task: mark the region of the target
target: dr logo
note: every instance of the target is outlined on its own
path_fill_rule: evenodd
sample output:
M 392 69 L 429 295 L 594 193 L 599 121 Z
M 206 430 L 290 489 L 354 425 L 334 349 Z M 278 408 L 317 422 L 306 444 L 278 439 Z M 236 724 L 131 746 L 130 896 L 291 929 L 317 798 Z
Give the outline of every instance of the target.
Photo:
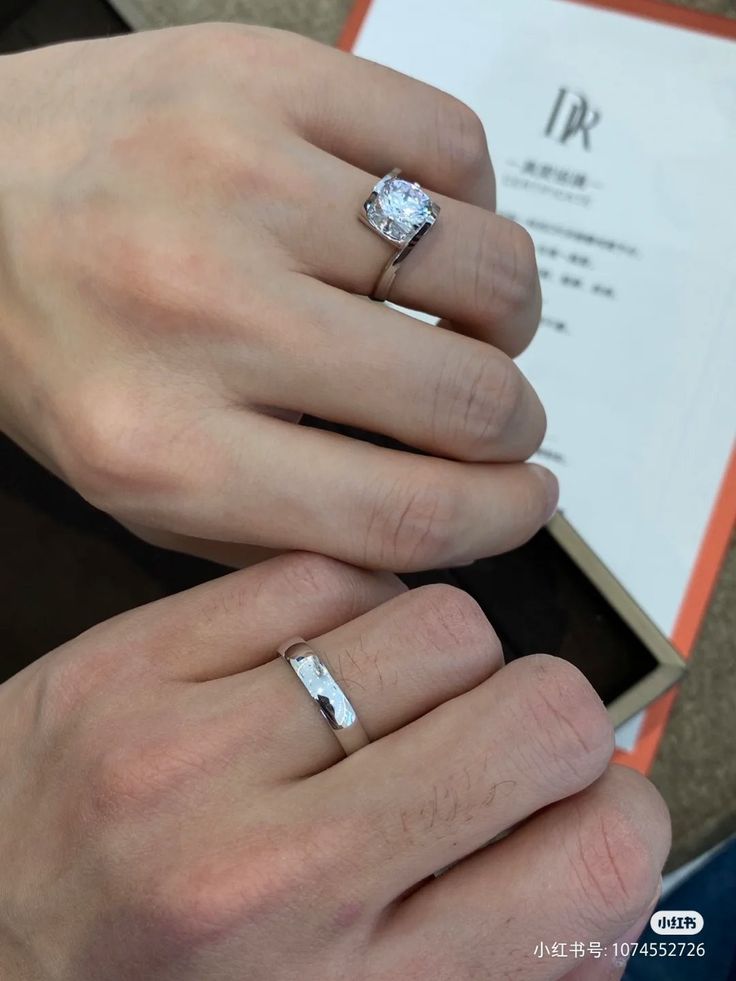
M 597 110 L 591 108 L 587 99 L 583 95 L 561 87 L 556 99 L 545 130 L 545 135 L 564 145 L 578 136 L 581 140 L 586 151 L 591 151 L 591 142 L 590 131 L 601 121 L 601 113 Z

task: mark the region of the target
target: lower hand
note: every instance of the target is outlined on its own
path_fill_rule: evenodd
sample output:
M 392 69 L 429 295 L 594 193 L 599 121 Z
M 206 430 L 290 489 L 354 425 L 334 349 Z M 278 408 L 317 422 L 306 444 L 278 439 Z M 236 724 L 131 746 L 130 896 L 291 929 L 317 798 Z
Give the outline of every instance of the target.
M 469 981 L 480 978 L 558 979 L 573 963 L 533 955 L 538 943 L 609 943 L 637 928 L 656 894 L 670 834 L 666 808 L 650 782 L 631 770 L 609 765 L 613 734 L 605 709 L 585 678 L 567 662 L 540 654 L 503 666 L 499 642 L 471 598 L 449 587 L 433 586 L 407 593 L 393 577 L 367 573 L 315 556 L 291 554 L 119 617 L 42 658 L 0 688 L 2 794 L 0 800 L 0 973 L 5 981 L 294 981 Z M 348 757 L 275 648 L 293 634 L 311 637 L 352 700 L 372 743 Z M 622 969 L 605 960 L 586 960 L 570 978 L 618 978 Z M 510 835 L 484 848 L 489 839 L 522 822 Z M 431 873 L 459 862 L 438 879 Z

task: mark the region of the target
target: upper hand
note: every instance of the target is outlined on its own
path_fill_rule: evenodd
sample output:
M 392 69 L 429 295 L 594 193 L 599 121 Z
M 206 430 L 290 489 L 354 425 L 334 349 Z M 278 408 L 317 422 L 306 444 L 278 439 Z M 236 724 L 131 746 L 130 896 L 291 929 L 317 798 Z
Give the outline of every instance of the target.
M 482 126 L 470 109 L 444 93 L 379 66 L 285 33 L 229 25 L 214 25 L 57 46 L 0 60 L 1 84 L 14 95 L 0 117 L 0 307 L 0 426 L 99 507 L 153 539 L 212 554 L 208 541 L 322 551 L 361 565 L 407 570 L 466 561 L 520 544 L 540 527 L 554 508 L 557 484 L 546 470 L 523 462 L 540 444 L 546 423 L 540 401 L 511 359 L 529 343 L 539 320 L 540 292 L 533 246 L 523 228 L 494 214 L 494 179 Z M 366 299 L 391 249 L 356 218 L 375 180 L 396 164 L 430 190 L 443 209 L 440 220 L 401 268 L 391 299 L 445 319 L 438 329 Z M 424 455 L 385 449 L 294 425 L 303 412 L 395 437 Z

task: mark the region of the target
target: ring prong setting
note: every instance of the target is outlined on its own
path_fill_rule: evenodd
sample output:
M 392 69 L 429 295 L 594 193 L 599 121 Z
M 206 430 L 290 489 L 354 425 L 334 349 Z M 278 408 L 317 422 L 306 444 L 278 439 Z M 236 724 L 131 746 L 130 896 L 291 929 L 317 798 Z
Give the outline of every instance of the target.
M 376 300 L 386 300 L 400 264 L 436 221 L 441 209 L 419 184 L 401 178 L 399 169 L 395 168 L 376 183 L 362 207 L 359 216 L 362 221 L 383 239 L 391 244 L 395 251 L 380 276 L 371 297 Z

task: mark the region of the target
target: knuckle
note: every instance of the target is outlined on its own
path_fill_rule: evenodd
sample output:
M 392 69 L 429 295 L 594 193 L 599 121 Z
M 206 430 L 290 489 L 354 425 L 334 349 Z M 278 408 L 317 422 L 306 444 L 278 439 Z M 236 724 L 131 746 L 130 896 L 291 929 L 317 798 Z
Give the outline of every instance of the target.
M 444 403 L 444 407 L 436 406 L 433 415 L 434 419 L 446 419 L 446 431 L 437 435 L 457 448 L 465 459 L 476 460 L 487 458 L 489 446 L 504 436 L 521 402 L 523 391 L 522 376 L 512 360 L 499 352 L 474 358 L 472 363 L 465 363 L 458 368 L 453 368 L 450 379 L 440 383 L 436 399 Z
M 281 58 L 291 63 L 296 54 L 310 50 L 315 45 L 310 39 L 293 31 L 279 30 L 262 25 L 225 22 L 219 25 L 223 36 L 228 35 L 230 43 L 233 45 L 238 63 L 242 68 L 243 49 L 256 56 L 260 55 L 272 64 L 274 59 Z
M 422 587 L 408 593 L 406 601 L 410 606 L 410 614 L 416 629 L 430 650 L 445 654 L 449 651 L 461 655 L 463 663 L 476 662 L 486 677 L 501 658 L 500 642 L 478 603 L 464 590 L 442 583 Z
M 65 651 L 58 651 L 46 664 L 43 671 L 38 672 L 35 692 L 36 696 L 36 716 L 53 730 L 67 719 L 78 718 L 85 708 L 94 692 L 104 685 L 107 667 L 114 669 L 114 665 L 106 665 L 106 659 L 93 649 L 86 649 L 83 657 L 71 656 Z M 98 628 L 92 628 L 86 636 L 94 635 Z
M 366 565 L 406 571 L 427 568 L 444 558 L 452 547 L 457 515 L 459 509 L 455 494 L 448 485 L 432 479 L 433 475 L 417 468 L 416 478 L 397 482 L 379 490 L 369 512 L 366 530 Z
M 495 216 L 480 215 L 473 239 L 476 243 L 475 254 L 475 271 L 469 295 L 472 317 L 484 323 L 488 320 L 501 321 L 510 317 L 519 318 L 534 306 L 535 300 L 539 293 L 535 247 L 532 238 L 524 228 L 513 221 Z
M 208 108 L 187 109 L 186 117 L 179 122 L 177 114 L 170 144 L 174 173 L 190 188 L 193 181 L 201 181 L 203 172 L 219 198 L 228 202 L 261 202 L 278 203 L 280 208 L 302 204 L 311 194 L 319 192 L 318 179 L 302 162 L 282 131 L 276 127 L 253 126 L 247 140 L 230 121 L 218 121 Z M 263 212 L 260 219 L 265 222 L 269 216 Z
M 76 727 L 80 722 L 80 730 L 107 702 L 113 681 L 116 690 L 127 683 L 136 683 L 148 670 L 148 660 L 145 655 L 145 645 L 131 644 L 139 628 L 136 614 L 124 613 L 88 629 L 68 645 L 63 645 L 38 664 L 39 670 L 35 674 L 34 697 L 36 718 L 43 727 L 55 732 L 69 723 Z
M 216 940 L 225 939 L 236 930 L 238 921 L 243 922 L 268 906 L 268 896 L 277 896 L 276 876 L 258 881 L 258 876 L 255 866 L 245 875 L 235 877 L 233 870 L 225 871 L 218 868 L 212 856 L 208 855 L 206 865 L 199 860 L 190 863 L 185 872 L 164 874 L 154 883 L 151 909 L 144 911 L 160 943 L 195 952 L 199 948 Z
M 441 152 L 440 160 L 449 160 L 455 176 L 474 179 L 492 171 L 487 138 L 483 124 L 476 112 L 463 102 L 442 92 L 437 102 L 437 133 Z
M 497 233 L 496 222 L 483 214 L 478 219 L 476 234 L 470 236 L 474 243 L 474 272 L 468 288 L 468 300 L 470 316 L 479 323 L 486 324 L 489 320 L 494 321 L 502 319 L 507 312 L 502 291 L 503 268 L 508 262 L 504 253 L 503 244 Z M 462 254 L 458 249 L 458 255 Z
M 214 21 L 206 24 L 190 25 L 176 30 L 175 58 L 180 65 L 191 67 L 201 80 L 202 63 L 212 63 L 220 69 L 224 66 L 240 77 L 246 71 L 253 71 L 266 60 L 271 62 L 278 48 L 279 32 L 261 26 L 221 21 Z M 170 36 L 166 41 L 171 44 Z
M 503 252 L 504 261 L 501 266 L 501 288 L 506 307 L 513 312 L 527 308 L 535 294 L 538 282 L 538 277 L 535 246 L 532 237 L 525 228 L 514 222 L 507 222 L 506 227 L 506 247 Z
M 138 759 L 133 760 L 128 744 L 119 744 L 114 746 L 108 746 L 97 755 L 90 765 L 86 787 L 86 798 L 83 809 L 97 823 L 118 817 L 123 813 L 132 809 L 134 803 L 141 802 L 145 795 L 142 782 L 144 775 Z
M 151 110 L 148 118 L 138 122 L 132 130 L 116 138 L 111 147 L 112 159 L 124 170 L 142 171 L 145 179 L 159 178 L 177 186 L 187 194 L 205 173 L 211 192 L 227 202 L 262 190 L 287 189 L 286 177 L 298 176 L 297 169 L 275 151 L 272 136 L 265 131 L 258 131 L 246 142 L 229 121 L 220 119 L 204 106 L 166 106 Z
M 517 545 L 521 545 L 537 532 L 548 519 L 551 504 L 550 493 L 550 484 L 531 468 L 538 464 L 524 465 L 522 480 L 516 488 L 514 503 L 515 516 L 519 522 L 519 529 L 518 536 L 515 540 Z
M 613 752 L 613 727 L 604 705 L 586 678 L 575 666 L 561 658 L 545 655 L 532 655 L 519 662 L 519 670 L 524 672 L 524 693 L 520 701 L 520 707 L 532 750 L 533 766 L 547 785 L 551 778 L 559 781 L 563 788 L 575 792 L 586 786 L 602 773 Z
M 73 485 L 91 504 L 107 510 L 130 492 L 139 492 L 158 486 L 168 479 L 160 468 L 163 455 L 162 441 L 151 425 L 148 411 L 144 413 L 128 393 L 114 390 L 112 386 L 101 383 L 78 395 L 62 420 L 63 445 L 61 449 L 61 462 Z
M 247 141 L 233 121 L 213 112 L 206 100 L 189 103 L 155 102 L 144 117 L 133 121 L 109 142 L 109 164 L 127 174 L 132 173 L 149 183 L 153 181 L 175 187 L 186 196 L 191 196 L 191 189 L 200 185 L 205 174 L 209 192 L 217 201 L 242 207 L 243 203 L 262 200 L 288 205 L 300 204 L 316 188 L 316 178 L 304 167 L 281 129 L 273 124 L 273 112 L 266 106 L 251 105 L 254 121 Z M 169 252 L 189 254 L 175 239 L 162 250 L 158 262 L 166 262 Z M 269 114 L 272 126 L 257 125 Z M 114 246 L 116 236 L 107 231 L 106 236 Z M 201 244 L 195 239 L 190 244 L 194 250 Z M 94 211 L 94 199 L 88 210 Z
M 247 845 L 233 840 L 231 847 L 212 854 L 210 848 L 189 863 L 161 875 L 153 888 L 158 931 L 166 939 L 193 949 L 236 934 L 241 937 L 245 924 L 255 924 L 262 931 L 264 922 L 281 920 L 285 913 L 299 914 L 301 897 L 321 894 L 326 883 L 330 883 L 332 895 L 340 902 L 342 889 L 340 875 L 349 868 L 341 854 L 342 846 L 325 834 L 325 827 L 336 829 L 328 820 L 321 829 L 304 823 L 296 824 L 293 817 L 288 827 L 280 828 L 274 825 L 260 833 L 250 835 Z
M 190 110 L 184 119 L 175 117 L 170 128 L 168 148 L 160 157 L 170 176 L 186 189 L 205 174 L 208 181 L 221 197 L 231 198 L 234 194 L 246 188 L 254 175 L 265 169 L 268 156 L 268 147 L 263 139 L 255 139 L 246 146 L 230 123 L 217 121 L 207 110 Z M 159 142 L 164 127 L 158 126 Z
M 118 818 L 131 814 L 147 813 L 193 775 L 201 774 L 206 767 L 201 741 L 186 743 L 172 735 L 158 737 L 130 738 L 104 747 L 93 761 L 88 786 L 88 810 L 98 818 Z
M 154 331 L 181 330 L 183 323 L 201 326 L 201 308 L 213 300 L 211 282 L 223 293 L 225 286 L 226 271 L 223 263 L 210 255 L 193 233 L 160 229 L 153 236 L 141 217 L 122 212 L 122 205 L 103 194 L 92 193 L 77 200 L 60 200 L 56 212 L 58 219 L 52 232 L 48 259 L 76 288 L 94 313 L 105 322 L 123 323 L 131 331 Z M 172 140 L 163 140 L 165 152 L 174 153 Z M 181 169 L 175 164 L 167 168 L 168 175 L 179 174 Z M 162 153 L 159 141 L 154 147 L 157 157 Z M 214 308 L 216 316 L 222 306 L 215 300 Z
M 608 929 L 612 925 L 625 927 L 643 910 L 654 894 L 660 871 L 654 859 L 651 845 L 636 812 L 624 806 L 622 800 L 609 800 L 605 806 L 599 806 L 579 819 L 572 858 L 574 872 L 573 881 L 580 894 L 578 907 L 585 910 L 597 929 Z M 637 792 L 648 793 L 644 786 L 650 782 L 636 774 L 640 786 Z
M 235 139 L 235 129 L 197 103 L 184 105 L 166 100 L 161 100 L 152 94 L 147 113 L 130 120 L 127 125 L 120 128 L 107 144 L 101 145 L 100 152 L 106 155 L 105 163 L 110 168 L 148 180 L 166 180 L 170 187 L 174 182 L 180 187 L 191 188 L 193 179 L 202 177 L 202 172 L 206 170 L 208 178 L 228 178 L 237 158 L 238 144 Z
M 317 553 L 300 552 L 291 554 L 283 560 L 283 577 L 288 593 L 307 600 L 318 599 L 326 595 L 339 596 L 354 589 L 355 581 L 350 567 L 336 560 Z

